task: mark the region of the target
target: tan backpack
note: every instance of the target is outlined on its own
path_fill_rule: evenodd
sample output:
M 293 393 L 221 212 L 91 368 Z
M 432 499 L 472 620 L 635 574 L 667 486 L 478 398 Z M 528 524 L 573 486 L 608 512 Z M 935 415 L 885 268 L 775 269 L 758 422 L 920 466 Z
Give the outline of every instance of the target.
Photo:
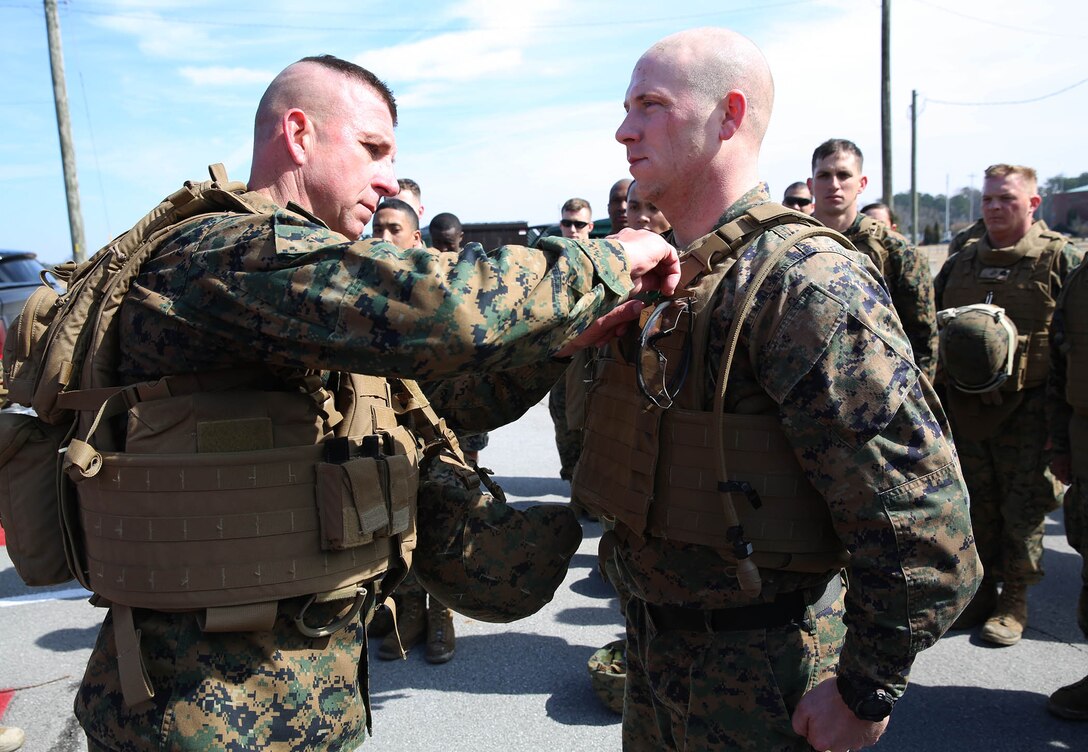
M 9 401 L 25 409 L 9 407 L 0 412 L 0 521 L 6 533 L 8 552 L 19 575 L 29 585 L 52 585 L 72 579 L 74 562 L 67 561 L 59 507 L 59 484 L 67 482 L 60 471 L 60 459 L 76 429 L 77 408 L 93 410 L 116 389 L 81 396 L 92 404 L 65 403 L 64 393 L 78 391 L 84 366 L 93 360 L 95 368 L 116 372 L 117 334 L 114 319 L 126 292 L 161 235 L 187 219 L 203 214 L 226 211 L 251 213 L 258 210 L 242 199 L 246 184 L 229 181 L 221 163 L 209 167 L 212 180 L 198 183 L 187 182 L 132 227 L 80 265 L 68 261 L 52 270 L 67 289 L 63 294 L 44 283 L 29 298 L 7 337 L 3 351 L 4 379 Z M 114 375 L 98 383 L 113 383 Z

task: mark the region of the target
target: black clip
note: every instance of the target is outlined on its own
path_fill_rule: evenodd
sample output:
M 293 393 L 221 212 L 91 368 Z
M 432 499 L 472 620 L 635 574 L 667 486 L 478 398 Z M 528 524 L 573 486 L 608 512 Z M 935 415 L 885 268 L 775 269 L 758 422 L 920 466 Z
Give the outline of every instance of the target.
M 324 462 L 332 464 L 345 464 L 350 458 L 350 445 L 347 437 L 335 437 L 324 442 Z
M 734 555 L 738 560 L 747 558 L 752 555 L 754 550 L 752 544 L 744 540 L 744 534 L 742 526 L 731 526 L 727 531 L 727 538 L 732 544 L 733 551 Z
M 753 509 L 758 509 L 762 506 L 762 502 L 757 491 L 746 481 L 723 481 L 718 483 L 718 492 L 733 493 L 739 492 L 744 494 Z

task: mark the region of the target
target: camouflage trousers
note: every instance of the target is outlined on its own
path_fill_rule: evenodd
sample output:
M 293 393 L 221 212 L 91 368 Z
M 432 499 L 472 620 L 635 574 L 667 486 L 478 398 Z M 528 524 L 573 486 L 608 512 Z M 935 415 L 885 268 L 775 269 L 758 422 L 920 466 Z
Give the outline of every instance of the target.
M 205 752 L 212 749 L 233 752 L 351 751 L 362 744 L 366 731 L 367 658 L 365 629 L 359 616 L 345 628 L 325 638 L 305 638 L 292 621 L 303 601 L 296 599 L 282 604 L 274 626 L 271 631 L 209 633 L 201 631 L 194 613 L 169 614 L 149 611 L 134 612 L 143 657 L 155 694 L 151 701 L 132 707 L 125 706 L 118 675 L 112 611 L 106 616 L 75 699 L 75 713 L 87 736 L 90 749 L 114 752 Z M 346 601 L 312 606 L 306 620 L 314 624 L 331 622 Z
M 970 495 L 971 517 L 978 553 L 986 572 L 1000 581 L 1034 584 L 1043 577 L 1042 559 L 1045 516 L 1058 507 L 1060 486 L 1047 469 L 1046 434 L 1043 389 L 1026 391 L 1023 402 L 992 437 L 984 440 L 972 440 L 956 437 L 956 443 L 964 476 Z
M 791 716 L 804 693 L 835 674 L 846 631 L 843 621 L 845 590 L 835 603 L 817 615 L 811 606 L 803 624 L 755 630 L 713 632 L 657 631 L 642 601 L 634 597 L 627 603 L 627 677 L 622 733 L 625 752 L 697 751 L 764 752 L 811 752 L 809 744 L 793 732 Z
M 560 379 L 553 387 L 549 393 L 548 402 L 549 411 L 554 425 L 556 445 L 561 462 L 560 477 L 565 480 L 572 480 L 574 469 L 582 452 L 582 434 L 581 429 L 570 429 L 567 418 L 567 387 L 565 379 Z

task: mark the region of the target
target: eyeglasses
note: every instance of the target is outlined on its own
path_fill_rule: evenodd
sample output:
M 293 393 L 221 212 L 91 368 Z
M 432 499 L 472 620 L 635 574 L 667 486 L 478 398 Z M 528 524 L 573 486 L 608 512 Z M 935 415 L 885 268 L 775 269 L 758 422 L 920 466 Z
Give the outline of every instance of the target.
M 805 207 L 812 203 L 812 199 L 801 197 L 788 197 L 783 199 L 783 205 L 790 207 Z
M 691 341 L 687 334 L 691 328 L 693 298 L 679 298 L 662 302 L 655 308 L 647 319 L 639 338 L 639 351 L 636 366 L 637 383 L 644 395 L 654 404 L 663 409 L 671 407 L 686 378 L 691 358 Z
M 570 219 L 565 218 L 560 221 L 560 225 L 566 228 L 574 228 L 580 230 L 586 227 L 589 223 L 589 222 Z

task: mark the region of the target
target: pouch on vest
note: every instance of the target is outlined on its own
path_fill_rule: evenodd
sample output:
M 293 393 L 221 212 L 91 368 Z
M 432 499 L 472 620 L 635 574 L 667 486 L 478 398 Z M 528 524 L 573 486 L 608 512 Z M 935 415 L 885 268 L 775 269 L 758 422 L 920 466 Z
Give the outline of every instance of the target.
M 19 411 L 10 407 L 0 412 L 0 523 L 5 529 L 7 551 L 21 579 L 28 585 L 37 586 L 55 585 L 72 579 L 63 545 L 57 497 L 59 450 L 67 436 L 68 426 L 51 426 L 40 421 L 32 411 Z

